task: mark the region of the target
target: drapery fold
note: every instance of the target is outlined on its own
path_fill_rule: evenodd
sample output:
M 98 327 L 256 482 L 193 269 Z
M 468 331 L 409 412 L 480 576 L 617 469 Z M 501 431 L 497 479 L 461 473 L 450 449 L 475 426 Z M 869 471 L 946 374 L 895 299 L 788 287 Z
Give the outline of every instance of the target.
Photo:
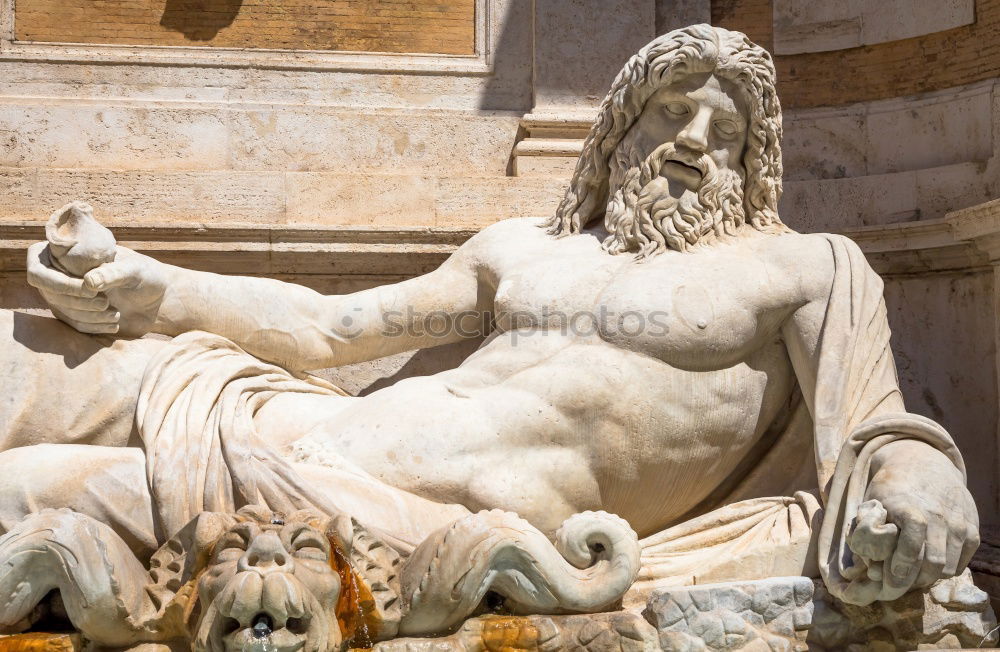
M 256 360 L 230 341 L 219 336 L 197 331 L 180 335 L 156 354 L 146 367 L 137 406 L 136 421 L 146 456 L 146 473 L 157 516 L 168 534 L 173 534 L 201 512 L 233 512 L 246 504 L 262 504 L 276 511 L 329 507 L 325 494 L 305 484 L 288 462 L 258 436 L 253 420 L 255 412 L 278 393 L 289 392 L 344 396 L 345 392 L 310 374 L 297 376 L 277 366 Z

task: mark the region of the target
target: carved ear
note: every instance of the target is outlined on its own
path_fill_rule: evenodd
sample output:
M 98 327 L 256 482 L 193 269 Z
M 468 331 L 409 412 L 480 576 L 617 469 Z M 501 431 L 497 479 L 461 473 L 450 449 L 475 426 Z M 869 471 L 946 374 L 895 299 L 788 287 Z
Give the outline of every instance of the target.
M 150 574 L 154 588 L 166 601 L 175 594 L 205 566 L 215 543 L 229 527 L 235 524 L 235 518 L 228 514 L 208 512 L 202 512 L 182 528 L 153 555 L 150 561 Z

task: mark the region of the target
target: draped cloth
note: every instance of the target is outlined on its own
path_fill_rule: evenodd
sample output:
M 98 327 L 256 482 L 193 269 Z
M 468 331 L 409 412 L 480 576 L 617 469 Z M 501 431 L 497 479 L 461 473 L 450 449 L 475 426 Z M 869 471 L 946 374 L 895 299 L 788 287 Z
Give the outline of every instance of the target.
M 867 486 L 871 457 L 877 449 L 899 439 L 918 439 L 944 452 L 964 472 L 960 455 L 946 432 L 932 421 L 904 410 L 890 347 L 882 283 L 852 240 L 826 234 L 835 270 L 814 351 L 799 350 L 796 343 L 787 343 L 799 384 L 784 413 L 768 428 L 757 447 L 706 500 L 676 525 L 642 540 L 641 577 L 625 601 L 633 603 L 657 586 L 754 579 L 779 575 L 823 575 L 831 592 L 841 598 L 879 593 L 851 572 L 852 559 L 845 542 Z M 370 526 L 403 552 L 420 542 L 400 534 L 409 509 L 417 521 L 424 515 L 410 507 L 417 498 L 383 484 L 328 450 L 320 465 L 341 467 L 327 484 L 362 482 L 361 498 L 346 506 L 335 499 L 340 488 L 303 480 L 304 467 L 294 465 L 259 437 L 253 423 L 254 412 L 278 393 L 295 392 L 335 396 L 345 394 L 325 381 L 258 361 L 225 338 L 196 331 L 174 338 L 146 367 L 137 410 L 137 423 L 147 459 L 147 475 L 156 514 L 169 536 L 201 511 L 233 511 L 245 504 L 262 504 L 279 512 L 310 507 L 331 514 L 347 511 L 362 521 L 379 508 L 389 516 Z M 441 518 L 462 513 L 461 505 L 433 507 Z
M 372 532 L 401 552 L 410 552 L 429 532 L 470 512 L 462 506 L 436 503 L 385 484 L 327 446 L 309 453 L 309 459 L 291 461 L 260 436 L 253 415 L 275 396 L 291 393 L 345 398 L 348 394 L 324 380 L 308 374 L 297 374 L 258 360 L 227 339 L 207 332 L 192 331 L 173 338 L 149 360 L 143 378 L 136 410 L 136 421 L 146 460 L 146 474 L 155 519 L 168 538 L 201 512 L 233 512 L 246 505 L 262 505 L 274 511 L 287 513 L 308 508 L 331 516 L 345 514 L 357 517 Z
M 310 487 L 278 452 L 260 438 L 252 420 L 256 411 L 278 393 L 289 392 L 344 396 L 345 392 L 312 375 L 295 375 L 279 367 L 255 359 L 226 338 L 198 331 L 182 334 L 158 352 L 148 364 L 142 382 L 136 412 L 137 425 L 146 456 L 146 473 L 156 515 L 169 537 L 201 512 L 233 512 L 247 504 L 261 504 L 277 511 L 291 512 L 297 509 L 330 507 L 326 494 Z

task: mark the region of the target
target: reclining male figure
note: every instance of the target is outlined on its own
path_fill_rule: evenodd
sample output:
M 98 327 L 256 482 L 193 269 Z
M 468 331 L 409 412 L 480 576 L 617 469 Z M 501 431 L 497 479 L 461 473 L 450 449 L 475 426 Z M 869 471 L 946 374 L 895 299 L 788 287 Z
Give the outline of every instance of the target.
M 173 267 L 120 247 L 116 260 L 75 279 L 53 268 L 42 243 L 29 250 L 29 279 L 64 323 L 3 312 L 0 321 L 12 343 L 0 347 L 0 367 L 7 381 L 0 474 L 2 526 L 39 507 L 71 506 L 109 523 L 139 551 L 148 553 L 170 533 L 153 509 L 144 469 L 150 454 L 138 448 L 137 399 L 150 360 L 172 344 L 136 336 L 204 331 L 227 338 L 250 354 L 295 372 L 344 365 L 460 340 L 475 328 L 440 328 L 493 316 L 493 330 L 476 352 L 451 371 L 404 380 L 359 399 L 325 392 L 270 392 L 252 414 L 257 434 L 315 485 L 406 545 L 467 510 L 510 509 L 549 532 L 571 513 L 600 508 L 626 518 L 651 549 L 649 579 L 655 579 L 657 534 L 718 507 L 809 490 L 821 501 L 845 500 L 843 487 L 829 496 L 841 455 L 841 446 L 853 436 L 864 500 L 878 500 L 896 533 L 883 557 L 887 571 L 857 601 L 888 599 L 962 571 L 978 544 L 978 516 L 952 445 L 939 426 L 905 413 L 895 377 L 880 282 L 854 244 L 839 236 L 797 234 L 779 221 L 781 117 L 770 56 L 741 34 L 703 25 L 672 32 L 647 45 L 627 63 L 602 106 L 565 198 L 552 220 L 512 219 L 489 226 L 464 244 L 435 271 L 413 279 L 342 296 L 327 296 L 276 280 L 223 276 Z M 815 552 L 773 555 L 764 573 L 815 573 Z M 855 500 L 833 530 L 826 537 L 848 537 L 858 509 Z M 799 496 L 780 505 L 813 503 L 799 512 L 809 536 L 816 499 Z M 330 474 L 355 469 L 355 487 Z M 95 445 L 18 448 L 39 443 Z

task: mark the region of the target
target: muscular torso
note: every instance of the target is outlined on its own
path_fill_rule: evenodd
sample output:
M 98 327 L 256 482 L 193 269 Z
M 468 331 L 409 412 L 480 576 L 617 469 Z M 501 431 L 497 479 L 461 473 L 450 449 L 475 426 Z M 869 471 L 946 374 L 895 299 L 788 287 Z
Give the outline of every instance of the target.
M 472 509 L 500 507 L 517 511 L 541 527 L 552 528 L 572 512 L 602 508 L 627 518 L 641 535 L 657 531 L 688 512 L 728 478 L 787 404 L 796 380 L 780 330 L 806 294 L 799 276 L 788 273 L 788 260 L 809 236 L 751 234 L 735 243 L 718 244 L 688 253 L 669 252 L 644 262 L 603 252 L 598 238 L 588 233 L 555 240 L 529 221 L 517 221 L 480 246 L 496 327 L 483 346 L 458 368 L 434 375 L 404 380 L 354 403 L 312 435 L 378 477 L 398 487 L 444 502 L 460 502 Z

